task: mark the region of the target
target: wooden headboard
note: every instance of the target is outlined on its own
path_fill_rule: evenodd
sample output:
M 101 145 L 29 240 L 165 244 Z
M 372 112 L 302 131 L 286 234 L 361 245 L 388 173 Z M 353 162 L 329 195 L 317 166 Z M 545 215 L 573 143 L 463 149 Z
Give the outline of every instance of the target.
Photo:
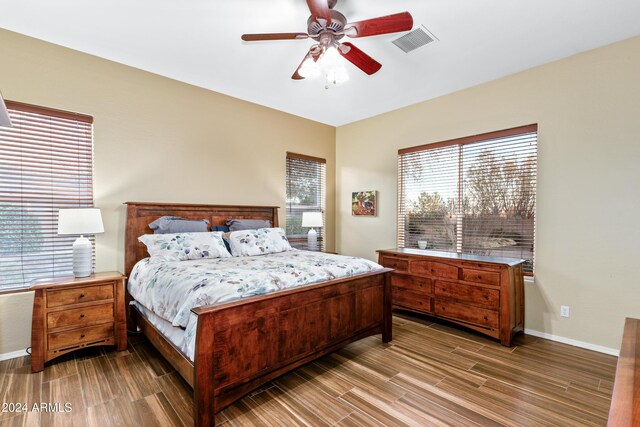
M 129 276 L 135 264 L 140 260 L 148 256 L 146 247 L 137 240 L 140 235 L 154 233 L 147 227 L 149 223 L 162 216 L 173 216 L 191 219 L 206 219 L 210 221 L 210 226 L 223 225 L 230 219 L 262 219 L 271 221 L 273 227 L 278 227 L 278 207 L 267 206 L 217 205 L 134 202 L 127 202 L 127 214 L 125 230 L 125 275 Z

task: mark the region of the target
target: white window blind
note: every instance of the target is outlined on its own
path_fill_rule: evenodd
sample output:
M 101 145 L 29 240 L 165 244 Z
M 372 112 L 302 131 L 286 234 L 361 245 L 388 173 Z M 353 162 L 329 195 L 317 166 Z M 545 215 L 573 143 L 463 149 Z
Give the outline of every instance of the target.
M 93 142 L 92 117 L 7 101 L 7 107 L 13 124 L 12 128 L 0 127 L 0 242 L 0 290 L 24 287 L 35 279 L 60 276 L 72 274 L 71 247 L 77 236 L 57 236 L 58 208 L 93 207 Z
M 397 239 L 399 247 L 418 248 L 418 240 L 426 240 L 428 248 L 433 250 L 500 257 L 519 258 L 526 260 L 524 271 L 531 275 L 534 265 L 535 215 L 537 167 L 537 124 L 433 144 L 399 150 L 398 167 L 398 222 Z
M 286 159 L 286 234 L 292 246 L 301 249 L 307 249 L 307 234 L 310 229 L 301 227 L 303 212 L 322 212 L 323 224 L 325 224 L 326 180 L 326 160 L 309 156 L 288 152 Z M 320 250 L 324 251 L 325 239 L 325 227 L 318 231 L 318 242 Z

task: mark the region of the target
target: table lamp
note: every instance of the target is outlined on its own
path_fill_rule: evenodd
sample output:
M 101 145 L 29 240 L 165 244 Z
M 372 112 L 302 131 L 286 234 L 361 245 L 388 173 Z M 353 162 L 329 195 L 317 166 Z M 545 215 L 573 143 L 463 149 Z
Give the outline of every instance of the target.
M 302 219 L 302 227 L 311 227 L 308 233 L 308 250 L 318 250 L 317 233 L 314 227 L 323 227 L 323 219 L 322 212 L 303 212 Z
M 12 125 L 8 112 L 1 93 L 0 94 L 0 126 L 11 127 Z
M 74 277 L 86 277 L 91 275 L 92 271 L 92 242 L 83 235 L 88 234 L 96 234 L 104 232 L 103 224 L 100 209 L 94 208 L 76 208 L 72 209 L 60 209 L 58 217 L 58 235 L 81 235 L 75 241 L 72 248 L 73 270 Z

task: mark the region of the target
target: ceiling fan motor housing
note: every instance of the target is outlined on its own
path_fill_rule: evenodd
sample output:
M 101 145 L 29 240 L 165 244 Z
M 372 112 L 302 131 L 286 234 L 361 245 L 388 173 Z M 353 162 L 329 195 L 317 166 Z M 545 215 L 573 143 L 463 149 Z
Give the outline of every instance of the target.
M 307 23 L 308 29 L 308 34 L 312 37 L 317 36 L 321 31 L 325 30 L 330 30 L 337 33 L 342 31 L 347 24 L 347 20 L 345 16 L 341 13 L 335 10 L 331 10 L 331 22 L 326 28 L 322 25 L 312 16 L 310 16 Z M 343 37 L 343 34 L 341 34 L 336 37 L 338 39 Z

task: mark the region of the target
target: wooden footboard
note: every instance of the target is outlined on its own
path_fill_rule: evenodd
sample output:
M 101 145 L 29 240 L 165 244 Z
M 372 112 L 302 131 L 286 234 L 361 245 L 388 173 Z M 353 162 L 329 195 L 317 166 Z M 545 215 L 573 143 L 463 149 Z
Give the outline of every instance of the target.
M 217 306 L 196 308 L 192 311 L 198 316 L 194 378 L 195 408 L 196 426 L 214 425 L 214 414 L 257 387 L 301 365 L 364 337 L 381 333 L 385 343 L 391 341 L 391 295 L 389 269 L 311 286 Z

